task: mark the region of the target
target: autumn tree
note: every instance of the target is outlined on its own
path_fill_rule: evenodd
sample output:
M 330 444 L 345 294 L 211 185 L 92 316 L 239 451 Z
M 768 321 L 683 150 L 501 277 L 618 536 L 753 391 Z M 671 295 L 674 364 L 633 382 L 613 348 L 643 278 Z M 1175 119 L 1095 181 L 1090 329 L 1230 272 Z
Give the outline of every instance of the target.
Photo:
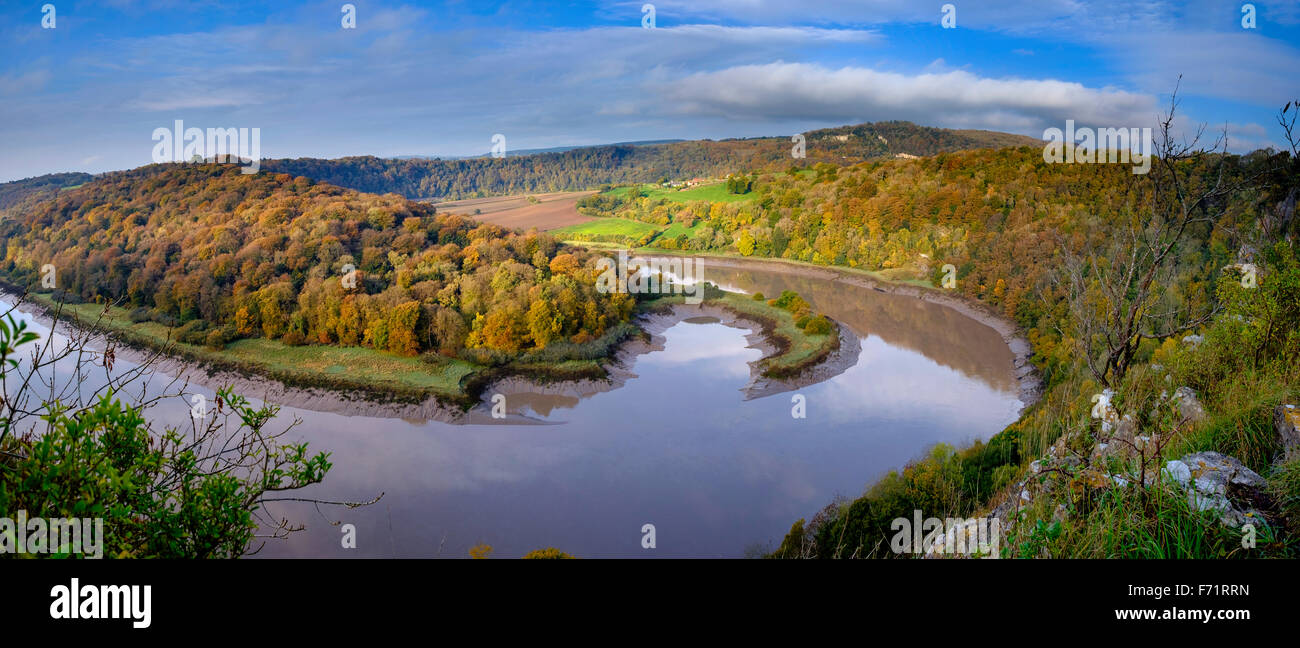
M 1225 176 L 1227 132 L 1208 150 L 1199 146 L 1203 127 L 1188 140 L 1180 141 L 1172 129 L 1178 102 L 1175 91 L 1169 109 L 1158 124 L 1151 165 L 1138 200 L 1116 207 L 1106 220 L 1094 223 L 1105 230 L 1088 239 L 1089 254 L 1080 254 L 1062 239 L 1063 260 L 1060 271 L 1071 316 L 1071 325 L 1090 373 L 1103 386 L 1117 385 L 1130 368 L 1142 339 L 1169 337 L 1198 327 L 1209 320 L 1214 310 L 1184 301 L 1175 291 L 1177 262 L 1192 229 L 1215 224 L 1224 209 L 1222 199 L 1240 187 Z M 1202 171 L 1208 158 L 1211 164 L 1207 173 Z

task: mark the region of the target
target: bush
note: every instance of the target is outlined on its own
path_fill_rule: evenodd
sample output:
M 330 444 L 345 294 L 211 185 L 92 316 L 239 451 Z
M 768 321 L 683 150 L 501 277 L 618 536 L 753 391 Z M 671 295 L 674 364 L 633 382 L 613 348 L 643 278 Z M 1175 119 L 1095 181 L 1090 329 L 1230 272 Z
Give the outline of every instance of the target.
M 574 556 L 568 554 L 555 548 L 552 547 L 544 549 L 531 551 L 521 557 L 524 559 L 574 559 Z
M 150 319 L 166 327 L 177 327 L 180 323 L 178 318 L 172 315 L 157 309 L 152 309 L 150 312 Z
M 143 307 L 139 307 L 131 310 L 128 314 L 129 320 L 133 323 L 140 323 L 151 320 L 150 310 Z
M 223 350 L 227 342 L 228 341 L 223 331 L 218 329 L 215 329 L 208 332 L 205 341 L 205 345 L 208 349 L 215 350 Z
M 84 303 L 84 301 L 78 294 L 61 289 L 55 289 L 51 295 L 52 300 L 58 303 L 63 303 L 71 305 Z
M 503 365 L 514 359 L 515 355 L 511 353 L 482 347 L 460 349 L 457 356 L 461 359 L 476 365 L 494 367 Z
M 254 407 L 226 387 L 216 393 L 226 407 L 228 419 L 213 418 L 196 429 L 152 429 L 144 417 L 144 407 L 119 399 L 119 392 L 111 388 L 86 402 L 75 396 L 64 402 L 42 402 L 34 412 L 0 419 L 0 513 L 25 511 L 29 518 L 102 519 L 101 545 L 80 546 L 84 554 L 108 557 L 155 558 L 233 558 L 250 551 L 258 525 L 253 513 L 263 507 L 266 494 L 294 490 L 320 482 L 331 466 L 325 454 L 307 455 L 307 444 L 280 445 L 277 434 L 262 430 L 279 412 L 275 406 Z M 12 319 L 0 323 L 0 360 L 15 353 L 38 338 Z M 30 369 L 0 361 L 0 376 L 14 380 L 60 360 L 38 348 L 32 355 Z M 31 556 L 62 557 L 70 553 L 56 550 Z M 14 398 L 39 394 L 17 386 Z M 79 375 L 90 367 L 79 360 L 72 375 Z
M 810 319 L 806 317 L 800 319 L 804 322 L 801 327 L 807 334 L 814 335 L 824 335 L 829 334 L 833 331 L 833 327 L 830 321 L 824 315 L 820 315 Z
M 207 325 L 205 321 L 201 320 L 191 320 L 178 329 L 175 336 L 178 341 L 188 344 L 197 345 L 202 345 L 206 343 L 207 339 Z

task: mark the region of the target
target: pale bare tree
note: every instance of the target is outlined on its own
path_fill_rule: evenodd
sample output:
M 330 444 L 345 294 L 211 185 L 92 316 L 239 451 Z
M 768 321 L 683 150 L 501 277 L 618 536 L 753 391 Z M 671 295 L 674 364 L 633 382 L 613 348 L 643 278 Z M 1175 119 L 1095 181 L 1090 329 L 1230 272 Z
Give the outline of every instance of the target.
M 1115 212 L 1099 216 L 1079 250 L 1058 234 L 1063 260 L 1057 277 L 1066 293 L 1074 334 L 1091 375 L 1104 386 L 1117 386 L 1129 369 L 1142 339 L 1174 336 L 1199 327 L 1214 315 L 1214 306 L 1190 303 L 1186 296 L 1178 294 L 1177 261 L 1194 228 L 1213 225 L 1223 214 L 1225 198 L 1245 183 L 1230 177 L 1226 129 L 1210 148 L 1199 145 L 1205 129 L 1203 125 L 1188 139 L 1175 135 L 1175 116 L 1179 103 L 1175 89 L 1167 112 L 1159 119 L 1154 137 L 1150 173 L 1134 177 L 1136 200 L 1132 205 L 1114 205 Z

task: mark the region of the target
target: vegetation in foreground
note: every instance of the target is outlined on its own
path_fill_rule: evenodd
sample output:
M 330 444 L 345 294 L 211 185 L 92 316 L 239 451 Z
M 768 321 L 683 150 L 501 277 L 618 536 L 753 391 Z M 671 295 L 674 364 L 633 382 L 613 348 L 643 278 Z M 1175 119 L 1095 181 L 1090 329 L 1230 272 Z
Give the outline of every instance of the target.
M 189 429 L 155 430 L 145 417 L 148 408 L 182 395 L 173 390 L 140 401 L 132 398 L 132 384 L 148 371 L 148 361 L 136 369 L 117 373 L 91 395 L 82 392 L 82 377 L 89 372 L 112 369 L 113 351 L 92 351 L 89 333 L 73 333 L 67 345 L 55 347 L 6 314 L 0 325 L 0 382 L 13 387 L 0 405 L 0 510 L 11 516 L 21 510 L 28 519 L 102 519 L 102 538 L 93 551 L 101 556 L 119 558 L 230 558 L 256 552 L 267 538 L 282 538 L 301 528 L 288 520 L 274 518 L 265 507 L 297 490 L 321 481 L 332 466 L 326 453 L 310 453 L 306 444 L 284 443 L 280 438 L 292 428 L 270 430 L 278 410 L 273 406 L 255 407 L 228 389 L 219 390 L 216 410 Z M 0 538 L 7 546 L 6 557 L 76 557 L 92 549 L 88 545 L 28 546 L 25 553 L 15 553 L 15 530 L 9 527 Z M 60 363 L 72 363 L 72 370 L 60 375 Z
M 1092 202 L 1078 212 L 1037 206 L 1043 217 L 1017 221 L 979 235 L 987 242 L 960 264 L 967 294 L 1004 307 L 1028 329 L 1048 385 L 1045 395 L 1013 424 L 987 441 L 959 450 L 945 444 L 885 477 L 856 499 L 835 501 L 810 519 L 797 521 L 771 557 L 785 558 L 907 557 L 891 551 L 895 520 L 918 512 L 941 519 L 995 518 L 1005 532 L 998 551 L 1003 557 L 1148 558 L 1297 557 L 1300 547 L 1300 456 L 1279 415 L 1300 396 L 1300 259 L 1297 254 L 1296 198 L 1300 193 L 1300 152 L 1294 132 L 1296 104 L 1288 104 L 1279 117 L 1293 150 L 1279 155 L 1228 156 L 1173 143 L 1165 122 L 1149 184 L 1124 182 L 1126 200 Z M 1008 255 L 1004 261 L 1023 270 L 1005 275 L 992 263 L 1026 237 L 1059 246 L 1058 253 Z M 1094 183 L 1055 186 L 1063 195 L 1110 186 Z M 1000 278 L 990 293 L 988 278 L 1027 277 L 1013 284 Z

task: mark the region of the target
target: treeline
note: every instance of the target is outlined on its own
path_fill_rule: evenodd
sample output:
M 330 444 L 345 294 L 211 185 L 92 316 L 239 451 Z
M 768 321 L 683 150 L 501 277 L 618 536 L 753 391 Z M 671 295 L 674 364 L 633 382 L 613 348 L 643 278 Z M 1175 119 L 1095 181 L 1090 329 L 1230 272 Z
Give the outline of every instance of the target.
M 218 347 L 239 338 L 261 337 L 293 344 L 361 345 L 410 355 L 430 350 L 454 356 L 468 349 L 509 352 L 543 348 L 555 341 L 585 342 L 628 320 L 634 304 L 627 295 L 597 293 L 595 259 L 583 251 L 565 250 L 547 234 L 513 232 L 462 217 L 435 213 L 434 207 L 391 195 L 365 194 L 282 174 L 243 175 L 233 164 L 154 165 L 108 175 L 60 195 L 0 224 L 1 271 L 11 282 L 39 289 L 48 275 L 66 299 L 121 303 L 136 321 L 150 320 L 177 327 L 181 341 Z
M 1038 147 L 966 151 L 913 160 L 874 161 L 843 168 L 828 164 L 815 164 L 810 173 L 763 173 L 752 186 L 752 201 L 680 203 L 643 196 L 596 195 L 580 203 L 584 213 L 619 217 L 658 225 L 679 224 L 691 233 L 653 239 L 648 245 L 669 249 L 725 252 L 879 271 L 891 277 L 926 279 L 941 284 L 945 265 L 953 265 L 959 293 L 992 305 L 1027 329 L 1046 370 L 1072 360 L 1067 347 L 1057 346 L 1063 314 L 1059 309 L 1062 289 L 1051 281 L 1063 245 L 1079 253 L 1099 243 L 1109 215 L 1141 210 L 1150 197 L 1127 165 L 1046 164 Z M 1243 243 L 1237 222 L 1233 220 L 1194 228 L 1178 259 L 1186 299 L 1206 299 L 1219 268 L 1234 261 Z M 1285 155 L 1230 156 L 1227 181 L 1256 176 L 1285 164 Z M 1238 192 L 1228 213 L 1233 219 L 1266 211 L 1258 193 Z M 1198 173 L 1211 173 L 1214 158 L 1201 161 Z
M 820 161 L 841 164 L 888 157 L 901 153 L 921 156 L 973 148 L 1023 145 L 1034 140 L 1025 137 L 984 131 L 961 131 L 924 127 L 907 122 L 884 122 L 806 132 L 805 159 L 794 159 L 790 137 L 690 141 L 657 144 L 601 146 L 523 156 L 489 157 L 450 160 L 388 159 L 366 156 L 330 160 L 311 158 L 267 160 L 262 167 L 269 171 L 305 177 L 370 193 L 396 193 L 412 199 L 456 199 L 509 194 L 590 189 L 606 184 L 657 182 L 665 178 L 718 177 L 736 171 L 781 170 L 793 163 L 803 167 Z
M 44 175 L 0 184 L 0 213 L 21 203 L 26 202 L 33 203 L 53 196 L 61 189 L 83 184 L 91 180 L 93 176 L 87 173 L 73 172 Z

